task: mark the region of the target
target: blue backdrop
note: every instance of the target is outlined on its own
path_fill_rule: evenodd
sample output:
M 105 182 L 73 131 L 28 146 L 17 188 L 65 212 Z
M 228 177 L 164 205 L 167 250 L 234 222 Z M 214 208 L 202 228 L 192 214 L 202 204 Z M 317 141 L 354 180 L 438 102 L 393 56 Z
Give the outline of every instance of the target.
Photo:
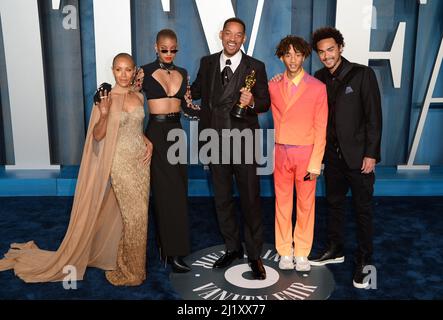
M 416 127 L 443 32 L 443 1 L 428 0 L 426 5 L 421 5 L 415 0 L 374 0 L 376 22 L 371 34 L 371 51 L 389 51 L 399 22 L 406 21 L 406 31 L 401 88 L 393 88 L 388 60 L 371 60 L 370 65 L 375 70 L 382 94 L 383 112 L 382 165 L 389 166 L 405 163 Z M 64 165 L 79 165 L 85 132 L 91 109 L 92 97 L 96 86 L 95 67 L 95 48 L 93 0 L 61 0 L 61 6 L 70 4 L 78 8 L 79 28 L 68 32 L 58 32 L 54 26 L 61 23 L 64 17 L 61 10 L 51 10 L 51 0 L 41 0 L 39 6 L 44 50 L 45 76 L 48 99 L 48 111 L 52 162 Z M 163 28 L 172 28 L 178 33 L 180 50 L 176 60 L 177 64 L 186 68 L 191 76 L 191 82 L 195 78 L 200 58 L 209 52 L 196 5 L 194 0 L 171 0 L 171 12 L 163 12 L 161 0 L 131 0 L 133 54 L 139 66 L 155 59 L 154 46 L 156 32 Z M 265 62 L 269 77 L 283 70 L 282 65 L 274 55 L 274 48 L 281 38 L 288 34 L 297 34 L 310 41 L 311 32 L 320 26 L 335 25 L 336 0 L 265 0 L 263 12 L 253 56 Z M 429 113 L 415 163 L 443 165 L 443 150 L 440 139 L 443 135 L 443 116 L 442 105 L 433 104 Z M 0 164 L 11 163 L 11 136 L 8 122 L 7 97 L 4 97 L 6 86 L 2 75 L 0 85 L 1 90 L 0 135 Z M 248 37 L 251 31 L 258 0 L 232 0 L 235 14 L 246 22 Z M 312 74 L 322 65 L 315 53 L 305 64 L 305 69 Z M 443 97 L 443 67 L 438 79 L 434 96 Z M 260 116 L 262 128 L 272 127 L 271 113 Z M 0 38 L 0 72 L 4 69 L 3 45 Z M 71 102 L 60 107 L 58 102 L 67 100 Z M 182 121 L 186 129 L 189 125 L 188 121 Z

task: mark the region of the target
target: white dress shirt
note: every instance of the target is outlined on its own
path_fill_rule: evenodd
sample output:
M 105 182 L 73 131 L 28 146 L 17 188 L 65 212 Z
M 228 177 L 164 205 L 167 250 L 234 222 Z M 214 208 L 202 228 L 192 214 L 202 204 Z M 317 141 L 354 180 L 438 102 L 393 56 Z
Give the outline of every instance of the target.
M 226 64 L 226 60 L 230 58 L 231 62 L 230 68 L 234 74 L 241 61 L 242 55 L 242 53 L 240 49 L 236 54 L 231 57 L 227 57 L 224 53 L 223 51 L 221 55 L 220 56 L 220 71 L 221 71 L 225 68 Z

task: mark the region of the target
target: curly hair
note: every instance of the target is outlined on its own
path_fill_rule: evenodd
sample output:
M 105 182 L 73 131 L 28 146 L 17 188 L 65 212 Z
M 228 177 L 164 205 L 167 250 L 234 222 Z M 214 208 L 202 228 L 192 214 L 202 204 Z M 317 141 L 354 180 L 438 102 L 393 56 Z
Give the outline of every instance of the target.
M 309 55 L 310 55 L 312 51 L 311 47 L 308 42 L 306 42 L 303 38 L 292 35 L 288 35 L 280 41 L 280 42 L 276 48 L 276 50 L 275 55 L 279 58 L 280 58 L 289 52 L 291 44 L 295 51 L 301 52 L 306 59 Z
M 325 39 L 329 38 L 333 38 L 340 48 L 340 46 L 344 46 L 344 40 L 343 36 L 339 30 L 333 27 L 325 27 L 317 29 L 313 34 L 312 37 L 312 45 L 313 49 L 317 52 L 317 43 L 322 40 Z

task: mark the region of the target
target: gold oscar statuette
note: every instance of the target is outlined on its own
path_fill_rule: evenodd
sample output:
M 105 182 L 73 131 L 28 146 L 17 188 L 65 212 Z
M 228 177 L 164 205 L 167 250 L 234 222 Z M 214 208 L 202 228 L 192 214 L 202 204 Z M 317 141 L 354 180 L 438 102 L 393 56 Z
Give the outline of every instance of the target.
M 247 106 L 243 106 L 239 101 L 232 109 L 230 113 L 233 117 L 240 118 L 240 119 L 245 118 L 247 111 Z M 255 70 L 252 70 L 251 74 L 247 75 L 245 79 L 245 84 L 244 88 L 248 91 L 251 91 L 252 87 L 255 85 L 256 81 Z

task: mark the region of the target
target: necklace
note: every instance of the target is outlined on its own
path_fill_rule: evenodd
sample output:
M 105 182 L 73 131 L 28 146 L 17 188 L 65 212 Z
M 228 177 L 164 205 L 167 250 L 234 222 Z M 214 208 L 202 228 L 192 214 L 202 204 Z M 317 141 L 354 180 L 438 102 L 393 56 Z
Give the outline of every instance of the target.
M 167 67 L 164 63 L 160 62 L 159 61 L 159 65 L 162 70 L 165 70 L 168 74 L 169 75 L 171 74 L 171 70 L 175 70 L 173 69 L 175 68 L 173 64 L 168 64 L 168 65 Z

